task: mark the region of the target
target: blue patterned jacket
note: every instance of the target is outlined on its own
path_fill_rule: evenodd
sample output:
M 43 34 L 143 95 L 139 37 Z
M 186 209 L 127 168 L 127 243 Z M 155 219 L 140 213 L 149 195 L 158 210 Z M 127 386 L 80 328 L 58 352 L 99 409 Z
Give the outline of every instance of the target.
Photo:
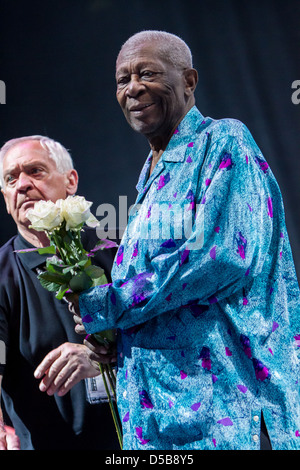
M 230 119 L 215 120 L 203 117 L 194 106 L 179 125 L 150 177 L 151 153 L 144 166 L 137 187 L 138 195 L 114 263 L 111 284 L 91 289 L 80 296 L 80 308 L 86 330 L 90 333 L 110 328 L 119 328 L 118 389 L 118 404 L 124 432 L 124 449 L 259 449 L 260 421 L 263 412 L 273 449 L 300 449 L 300 430 L 299 363 L 300 329 L 299 290 L 286 228 L 282 198 L 275 178 L 248 130 L 241 122 Z

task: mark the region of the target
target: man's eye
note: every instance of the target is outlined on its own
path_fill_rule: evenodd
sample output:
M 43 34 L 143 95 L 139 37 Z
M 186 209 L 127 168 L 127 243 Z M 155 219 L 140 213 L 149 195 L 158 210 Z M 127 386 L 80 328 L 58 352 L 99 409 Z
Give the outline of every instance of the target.
M 129 80 L 129 77 L 125 76 L 118 78 L 117 82 L 118 86 L 121 86 L 127 84 Z
M 42 169 L 40 168 L 34 168 L 31 170 L 31 174 L 36 175 L 36 174 L 40 174 L 42 171 Z
M 17 178 L 13 177 L 15 176 L 9 175 L 5 178 L 5 183 L 8 184 L 12 184 L 15 180 Z
M 155 74 L 154 72 L 147 70 L 145 72 L 144 70 L 141 74 L 142 77 L 146 78 L 150 78 L 154 76 Z

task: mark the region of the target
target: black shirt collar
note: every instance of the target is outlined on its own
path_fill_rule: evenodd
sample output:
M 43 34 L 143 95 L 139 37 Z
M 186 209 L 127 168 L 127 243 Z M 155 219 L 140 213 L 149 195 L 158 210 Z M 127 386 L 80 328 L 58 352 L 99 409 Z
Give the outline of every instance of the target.
M 17 253 L 21 260 L 24 265 L 31 269 L 34 269 L 45 264 L 46 260 L 49 255 L 46 254 L 42 255 L 36 251 L 31 252 L 23 253 Z M 19 232 L 14 241 L 14 250 L 18 250 L 31 249 L 35 247 L 22 237 Z

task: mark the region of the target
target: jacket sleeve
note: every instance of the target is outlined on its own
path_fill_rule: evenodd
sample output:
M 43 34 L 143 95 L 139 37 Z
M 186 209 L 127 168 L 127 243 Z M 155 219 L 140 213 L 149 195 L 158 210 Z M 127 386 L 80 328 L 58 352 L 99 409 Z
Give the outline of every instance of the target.
M 204 166 L 210 170 L 204 179 L 200 177 L 195 198 L 197 205 L 196 215 L 190 236 L 176 248 L 166 246 L 165 252 L 160 252 L 151 259 L 146 272 L 142 272 L 130 278 L 116 281 L 110 284 L 93 288 L 80 295 L 80 309 L 86 331 L 92 333 L 110 328 L 128 328 L 146 321 L 169 310 L 189 304 L 206 305 L 217 302 L 248 286 L 261 271 L 267 257 L 279 255 L 281 240 L 279 226 L 285 227 L 283 208 L 280 192 L 275 179 L 246 127 L 241 125 L 239 132 L 219 139 L 207 149 Z

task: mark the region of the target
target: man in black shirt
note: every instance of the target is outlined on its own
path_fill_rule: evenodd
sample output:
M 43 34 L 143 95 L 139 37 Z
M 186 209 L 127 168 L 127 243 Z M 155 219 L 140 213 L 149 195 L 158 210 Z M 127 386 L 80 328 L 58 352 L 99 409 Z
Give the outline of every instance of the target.
M 57 300 L 54 295 L 42 287 L 37 277 L 38 270 L 43 269 L 46 257 L 34 252 L 24 254 L 16 253 L 16 250 L 50 245 L 44 232 L 36 232 L 29 228 L 30 223 L 26 216 L 27 211 L 39 200 L 50 200 L 55 201 L 77 193 L 78 177 L 69 154 L 61 144 L 40 135 L 11 140 L 0 149 L 0 181 L 8 212 L 16 222 L 18 234 L 0 248 L 0 341 L 6 345 L 6 363 L 0 366 L 0 390 L 5 409 L 16 432 L 15 438 L 6 432 L 0 408 L 0 450 L 20 448 L 26 450 L 51 450 L 118 449 L 117 437 L 104 390 L 100 388 L 97 405 L 87 402 L 86 379 L 100 375 L 96 363 L 105 360 L 105 351 L 99 349 L 98 354 L 83 344 L 82 339 L 74 330 L 74 323 L 66 302 Z M 44 378 L 39 383 L 33 375 L 44 358 L 50 352 L 54 358 L 52 368 L 55 372 L 50 382 Z M 108 278 L 114 255 L 112 249 L 99 252 L 94 261 L 104 269 Z M 83 237 L 83 243 L 86 249 L 92 248 L 96 241 L 95 231 L 85 231 Z

